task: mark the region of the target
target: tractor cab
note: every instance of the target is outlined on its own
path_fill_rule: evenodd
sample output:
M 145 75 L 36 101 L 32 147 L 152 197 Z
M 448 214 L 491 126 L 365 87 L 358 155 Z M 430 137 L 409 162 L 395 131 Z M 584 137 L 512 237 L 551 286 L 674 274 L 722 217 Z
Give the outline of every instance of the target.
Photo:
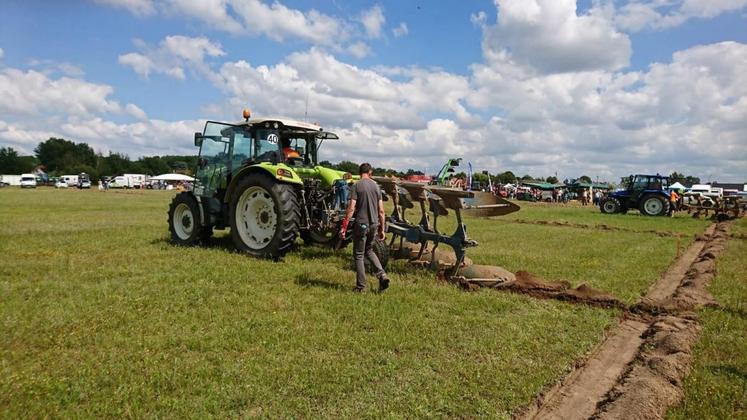
M 224 122 L 208 121 L 202 133 L 195 133 L 195 146 L 200 147 L 196 175 L 196 195 L 216 197 L 221 201 L 234 175 L 243 167 L 253 165 L 278 166 L 281 174 L 284 167 L 293 168 L 314 168 L 318 162 L 318 151 L 325 139 L 338 139 L 336 134 L 324 131 L 316 125 L 301 122 L 278 119 L 248 119 L 234 124 Z

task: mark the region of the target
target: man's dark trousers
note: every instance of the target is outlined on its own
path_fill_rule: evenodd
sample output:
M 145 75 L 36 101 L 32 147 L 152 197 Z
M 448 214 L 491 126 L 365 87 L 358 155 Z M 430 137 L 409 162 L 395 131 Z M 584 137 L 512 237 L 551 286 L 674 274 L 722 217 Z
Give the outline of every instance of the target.
M 366 274 L 364 261 L 364 257 L 368 259 L 375 269 L 377 278 L 381 279 L 385 272 L 382 267 L 378 258 L 372 249 L 373 244 L 377 233 L 378 225 L 371 225 L 354 223 L 353 240 L 353 246 L 354 258 L 356 269 L 356 288 L 360 289 L 364 289 L 366 285 Z

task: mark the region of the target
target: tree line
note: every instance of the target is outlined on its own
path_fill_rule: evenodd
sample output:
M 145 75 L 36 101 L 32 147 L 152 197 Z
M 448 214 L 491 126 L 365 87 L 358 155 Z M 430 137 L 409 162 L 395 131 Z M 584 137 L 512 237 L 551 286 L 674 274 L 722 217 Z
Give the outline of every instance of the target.
M 141 157 L 134 161 L 124 154 L 111 152 L 107 155 L 96 153 L 86 142 L 77 143 L 61 138 L 52 137 L 42 142 L 34 149 L 35 156 L 21 156 L 11 147 L 0 147 L 0 174 L 13 174 L 30 173 L 39 167 L 52 177 L 70 174 L 88 173 L 94 182 L 103 176 L 114 176 L 126 173 L 135 173 L 153 175 L 174 172 L 190 174 L 196 166 L 196 156 L 184 156 L 174 155 Z M 556 176 L 536 177 L 526 174 L 518 177 L 511 171 L 490 174 L 483 171 L 476 171 L 473 175 L 473 181 L 487 184 L 489 177 L 494 184 L 514 184 L 521 181 L 539 181 L 555 184 L 560 182 Z M 400 177 L 406 177 L 412 175 L 425 175 L 421 171 L 410 169 L 401 171 L 390 168 L 374 167 L 374 174 L 378 176 L 390 175 Z M 337 163 L 322 161 L 319 165 L 347 172 L 357 174 L 359 163 L 345 160 Z M 680 173 L 675 171 L 670 176 L 670 183 L 679 182 L 687 186 L 700 183 L 700 178 Z M 581 175 L 577 181 L 592 183 L 592 179 L 586 175 Z M 460 171 L 456 176 L 466 178 L 466 173 Z
M 141 157 L 134 161 L 124 154 L 111 152 L 106 156 L 100 153 L 96 153 L 87 143 L 76 143 L 65 139 L 52 137 L 42 142 L 34 149 L 35 155 L 31 156 L 21 156 L 11 147 L 0 147 L 0 174 L 13 174 L 30 173 L 39 168 L 52 177 L 64 175 L 74 175 L 85 172 L 90 176 L 93 181 L 98 181 L 101 176 L 114 176 L 126 173 L 135 173 L 151 175 L 156 175 L 164 173 L 177 172 L 189 174 L 196 165 L 196 156 L 182 156 L 174 155 Z

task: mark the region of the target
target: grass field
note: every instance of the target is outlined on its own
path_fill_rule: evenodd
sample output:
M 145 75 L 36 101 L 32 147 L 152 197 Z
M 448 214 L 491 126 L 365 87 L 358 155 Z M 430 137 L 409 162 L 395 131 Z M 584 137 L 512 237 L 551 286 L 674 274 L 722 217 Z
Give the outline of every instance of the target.
M 747 252 L 747 239 L 737 239 L 729 242 L 726 252 L 718 261 L 718 274 L 709 289 L 722 307 L 715 309 L 707 308 L 700 311 L 699 315 L 704 327 L 703 334 L 695 349 L 695 362 L 692 372 L 685 382 L 685 400 L 680 406 L 670 412 L 669 417 L 673 419 L 715 418 L 722 419 L 747 418 L 747 263 L 745 259 Z M 734 224 L 732 232 L 742 233 L 747 231 L 747 219 L 743 218 Z
M 484 290 L 473 294 L 436 281 L 431 273 L 415 270 L 398 261 L 391 266 L 392 288 L 384 294 L 352 294 L 353 273 L 349 271 L 350 249 L 336 254 L 328 249 L 299 247 L 280 263 L 252 259 L 231 251 L 230 239 L 220 233 L 208 247 L 180 249 L 167 243 L 166 211 L 172 194 L 163 192 L 20 190 L 0 189 L 0 399 L 0 414 L 7 417 L 80 416 L 237 417 L 241 416 L 350 417 L 474 416 L 505 417 L 527 405 L 543 388 L 553 383 L 600 339 L 619 312 Z M 597 208 L 522 205 L 522 211 L 499 220 L 466 220 L 470 234 L 482 244 L 468 253 L 476 263 L 499 264 L 511 270 L 527 270 L 547 278 L 586 282 L 632 302 L 669 266 L 675 253 L 707 224 L 684 216 L 671 219 L 599 214 Z M 545 226 L 524 222 L 562 220 L 586 226 Z M 619 231 L 596 228 L 601 224 L 623 228 Z M 650 230 L 680 234 L 684 237 L 653 234 Z

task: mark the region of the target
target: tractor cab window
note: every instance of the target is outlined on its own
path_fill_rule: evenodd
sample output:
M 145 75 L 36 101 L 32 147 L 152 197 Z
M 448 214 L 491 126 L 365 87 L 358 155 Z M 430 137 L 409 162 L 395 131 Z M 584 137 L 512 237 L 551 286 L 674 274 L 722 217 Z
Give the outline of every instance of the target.
M 237 129 L 233 137 L 233 145 L 231 165 L 232 167 L 232 172 L 234 172 L 240 168 L 246 161 L 250 160 L 252 153 L 252 137 L 250 132 L 245 128 Z
M 647 189 L 649 181 L 649 178 L 645 176 L 636 176 L 632 184 L 632 189 L 638 190 L 639 189 Z
M 236 127 L 226 124 L 212 122 L 208 122 L 205 127 L 200 150 L 196 175 L 197 182 L 206 195 L 210 195 L 218 189 L 222 187 L 221 183 L 224 182 L 230 171 L 232 146 L 233 138 Z
M 308 165 L 314 165 L 312 149 L 312 145 L 307 138 L 291 136 L 282 139 L 283 155 L 287 162 Z
M 258 129 L 255 133 L 255 143 L 254 141 L 255 151 L 254 155 L 256 161 L 271 161 L 277 158 L 277 154 L 279 150 L 279 136 L 277 130 L 269 129 Z

